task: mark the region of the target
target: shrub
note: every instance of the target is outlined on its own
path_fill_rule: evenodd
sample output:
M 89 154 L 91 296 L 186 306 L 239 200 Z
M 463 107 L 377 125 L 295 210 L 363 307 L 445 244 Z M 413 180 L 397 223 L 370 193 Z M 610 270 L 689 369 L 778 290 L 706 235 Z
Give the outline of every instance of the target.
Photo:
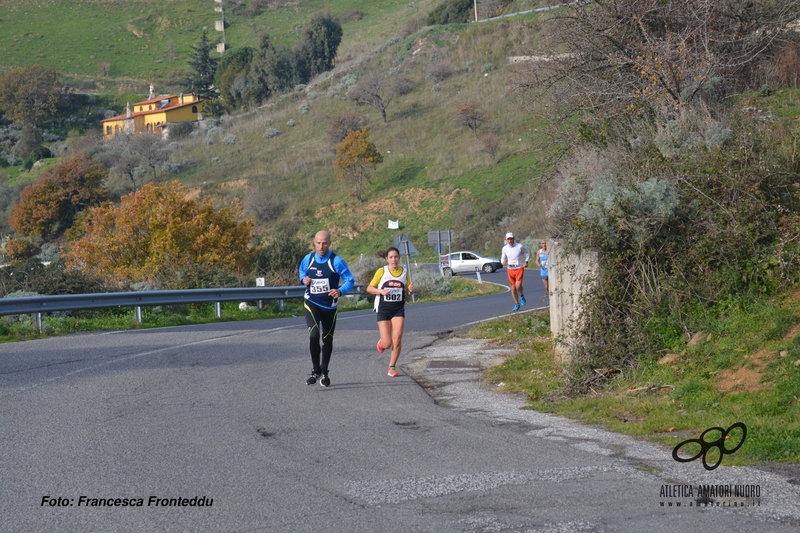
M 714 121 L 712 125 L 707 129 L 704 135 L 704 141 L 707 148 L 719 148 L 729 141 L 733 139 L 733 133 L 731 129 L 727 128 L 719 121 Z
M 226 134 L 222 141 L 223 144 L 232 145 L 236 143 L 237 141 L 237 136 L 229 133 L 230 134 Z
M 439 59 L 432 63 L 428 69 L 427 78 L 434 82 L 440 82 L 453 75 L 453 68 L 449 61 L 443 59 Z
M 140 190 L 123 197 L 118 207 L 110 204 L 90 209 L 84 221 L 85 233 L 79 238 L 71 241 L 69 249 L 64 255 L 68 266 L 103 278 L 122 287 L 136 281 L 144 281 L 166 288 L 192 288 L 224 283 L 234 274 L 249 266 L 252 221 L 241 221 L 239 205 L 215 209 L 209 197 L 204 197 L 200 203 L 187 197 L 188 189 L 176 181 L 159 185 L 147 184 Z
M 441 277 L 438 272 L 431 271 L 420 269 L 414 269 L 412 273 L 412 280 L 416 297 L 421 298 L 441 296 L 445 296 L 452 293 L 453 289 L 450 281 Z
M 333 118 L 327 131 L 330 141 L 334 144 L 339 144 L 350 132 L 363 130 L 367 123 L 365 117 L 354 113 L 347 113 Z
M 243 206 L 248 216 L 253 216 L 257 221 L 264 222 L 269 222 L 279 215 L 285 204 L 267 185 L 251 180 L 251 188 L 243 201 Z
M 570 163 L 563 166 L 558 197 L 550 206 L 564 249 L 577 252 L 591 247 L 600 251 L 599 281 L 580 303 L 584 311 L 575 327 L 567 389 L 577 393 L 601 386 L 616 374 L 629 371 L 641 361 L 655 358 L 662 349 L 680 349 L 686 341 L 686 333 L 704 329 L 725 311 L 726 302 L 772 294 L 797 282 L 799 253 L 797 237 L 798 204 L 785 193 L 793 184 L 781 170 L 792 157 L 793 149 L 778 141 L 785 133 L 773 124 L 760 128 L 746 114 L 728 124 L 710 119 L 704 111 L 690 110 L 656 129 L 648 125 L 629 132 L 638 142 L 605 143 L 601 149 L 574 150 Z
M 59 248 L 57 244 L 49 242 L 42 244 L 39 254 L 36 257 L 43 262 L 51 262 L 59 260 L 60 258 Z
M 269 128 L 265 131 L 264 136 L 266 138 L 272 138 L 277 136 L 281 134 L 281 131 L 275 128 Z
M 33 162 L 52 157 L 51 151 L 46 147 L 42 145 L 39 145 L 34 148 L 30 154 L 28 159 Z
M 6 256 L 12 261 L 16 261 L 28 259 L 35 257 L 39 253 L 40 248 L 27 239 L 8 239 L 5 244 Z
M 447 0 L 440 4 L 429 13 L 426 19 L 426 24 L 431 25 L 438 24 L 442 25 L 456 23 L 464 23 L 468 21 L 470 17 L 470 13 L 473 6 L 473 0 Z
M 210 117 L 218 118 L 222 116 L 225 112 L 225 107 L 224 103 L 221 98 L 213 98 L 203 102 L 203 106 L 202 110 L 204 115 Z
M 342 95 L 347 94 L 358 83 L 358 79 L 355 75 L 351 74 L 347 74 L 341 78 L 341 80 L 337 84 L 330 87 L 327 93 L 328 97 L 333 98 Z
M 169 173 L 174 174 L 179 173 L 182 169 L 182 164 L 178 163 L 165 162 L 162 166 L 162 170 Z
M 181 121 L 169 125 L 169 138 L 175 140 L 186 138 L 193 132 L 194 128 L 194 123 L 189 121 Z
M 53 157 L 64 157 L 67 153 L 67 144 L 63 141 L 57 141 L 50 145 L 50 155 Z
M 264 274 L 270 272 L 289 270 L 295 271 L 305 255 L 309 253 L 309 246 L 308 242 L 293 236 L 284 235 L 282 236 L 275 236 L 273 240 L 257 252 L 253 261 L 256 271 L 260 274 Z
M 349 265 L 352 273 L 357 283 L 365 285 L 369 284 L 378 268 L 386 265 L 386 261 L 378 257 L 364 256 L 357 261 Z

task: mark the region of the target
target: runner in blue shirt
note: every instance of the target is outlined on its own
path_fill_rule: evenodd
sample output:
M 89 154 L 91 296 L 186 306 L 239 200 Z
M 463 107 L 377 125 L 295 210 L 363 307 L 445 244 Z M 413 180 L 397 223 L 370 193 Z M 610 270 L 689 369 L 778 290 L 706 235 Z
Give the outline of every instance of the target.
M 314 238 L 315 251 L 304 257 L 299 268 L 299 277 L 302 284 L 306 286 L 304 304 L 309 335 L 309 345 L 312 362 L 312 372 L 305 384 L 314 385 L 319 378 L 321 387 L 330 387 L 330 380 L 328 376 L 330 358 L 332 353 L 339 298 L 350 290 L 356 282 L 345 261 L 329 249 L 331 243 L 329 231 L 319 231 Z

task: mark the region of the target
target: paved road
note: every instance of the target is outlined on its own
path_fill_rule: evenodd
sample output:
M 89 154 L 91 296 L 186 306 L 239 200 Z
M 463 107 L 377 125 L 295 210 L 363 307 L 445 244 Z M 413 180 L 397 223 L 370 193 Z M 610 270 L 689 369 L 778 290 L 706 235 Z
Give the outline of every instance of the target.
M 548 435 L 552 422 L 528 422 L 476 406 L 440 403 L 406 373 L 395 379 L 386 377 L 387 357 L 374 351 L 377 329 L 370 311 L 341 314 L 328 388 L 303 384 L 310 367 L 302 318 L 125 332 L 84 334 L 0 346 L 0 532 L 146 532 L 399 531 L 463 532 L 515 531 L 558 532 L 643 531 L 797 531 L 783 513 L 761 513 L 758 509 L 662 508 L 660 492 L 666 483 L 715 479 L 694 469 L 684 480 L 663 480 L 648 461 L 594 445 L 589 437 Z M 479 355 L 481 350 L 437 340 L 440 332 L 510 311 L 508 293 L 483 298 L 409 307 L 402 367 L 425 373 L 424 357 Z M 480 386 L 456 367 L 445 375 L 454 386 Z M 738 478 L 725 468 L 726 480 L 758 482 L 750 475 Z M 539 300 L 532 286 L 528 302 Z

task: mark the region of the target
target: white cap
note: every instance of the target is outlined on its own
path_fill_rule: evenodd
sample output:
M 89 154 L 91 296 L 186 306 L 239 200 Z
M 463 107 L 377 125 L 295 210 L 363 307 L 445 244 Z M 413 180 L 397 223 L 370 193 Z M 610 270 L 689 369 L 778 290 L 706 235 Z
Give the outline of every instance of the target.
M 512 232 L 507 232 L 505 236 L 506 239 L 513 238 L 514 238 L 514 236 Z

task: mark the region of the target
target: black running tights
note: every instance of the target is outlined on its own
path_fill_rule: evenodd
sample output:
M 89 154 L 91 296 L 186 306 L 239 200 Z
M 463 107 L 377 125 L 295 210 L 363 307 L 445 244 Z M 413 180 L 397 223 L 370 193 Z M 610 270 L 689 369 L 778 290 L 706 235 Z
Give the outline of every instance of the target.
M 337 310 L 333 310 L 321 308 L 309 302 L 305 302 L 306 320 L 309 332 L 309 346 L 314 373 L 325 376 L 328 372 L 328 368 L 333 348 L 333 338 L 336 324 Z M 320 339 L 323 345 L 320 348 Z

